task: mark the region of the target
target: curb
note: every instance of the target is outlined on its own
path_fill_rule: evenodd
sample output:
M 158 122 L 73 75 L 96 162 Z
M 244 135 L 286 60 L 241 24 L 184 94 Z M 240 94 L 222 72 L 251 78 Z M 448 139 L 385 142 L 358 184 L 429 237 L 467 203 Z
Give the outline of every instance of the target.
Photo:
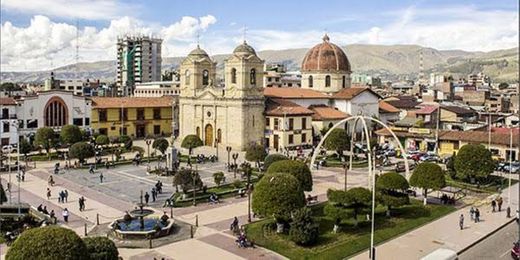
M 491 232 L 478 239 L 462 249 L 457 252 L 457 255 L 461 256 L 460 255 L 474 246 L 484 240 L 497 232 L 514 221 L 518 220 L 517 219 L 516 217 L 513 217 L 505 223 L 499 226 L 498 228 Z

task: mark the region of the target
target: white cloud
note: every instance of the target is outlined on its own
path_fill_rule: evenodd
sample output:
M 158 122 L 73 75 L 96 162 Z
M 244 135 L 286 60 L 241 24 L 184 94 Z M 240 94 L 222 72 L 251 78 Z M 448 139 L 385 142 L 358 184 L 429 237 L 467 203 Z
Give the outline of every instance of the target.
M 121 16 L 131 10 L 135 9 L 136 5 L 126 3 L 122 4 L 119 0 L 1 0 L 1 8 L 10 11 L 15 11 L 27 14 L 37 14 L 57 17 L 87 19 L 107 20 L 114 19 Z

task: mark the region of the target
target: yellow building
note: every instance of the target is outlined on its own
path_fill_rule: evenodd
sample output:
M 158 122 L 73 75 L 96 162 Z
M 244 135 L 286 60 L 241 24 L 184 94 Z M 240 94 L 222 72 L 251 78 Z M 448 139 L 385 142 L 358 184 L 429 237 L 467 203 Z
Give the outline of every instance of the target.
M 147 136 L 168 136 L 172 134 L 172 117 L 173 119 L 172 107 L 173 97 L 92 97 L 92 121 L 91 125 L 94 130 L 99 133 L 110 137 L 119 136 L 122 134 L 127 135 L 133 138 L 143 138 Z
M 266 101 L 267 107 L 265 113 L 266 117 L 265 130 L 265 143 L 268 148 L 277 151 L 281 151 L 284 149 L 288 149 L 295 148 L 302 145 L 312 145 L 312 119 L 313 111 L 298 105 L 290 101 L 281 99 L 269 99 Z

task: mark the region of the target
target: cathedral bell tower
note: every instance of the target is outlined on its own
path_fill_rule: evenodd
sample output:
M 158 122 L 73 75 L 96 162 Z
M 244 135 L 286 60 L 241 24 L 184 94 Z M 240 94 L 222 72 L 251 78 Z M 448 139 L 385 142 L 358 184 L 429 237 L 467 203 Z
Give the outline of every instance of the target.
M 182 61 L 180 67 L 181 87 L 180 96 L 192 97 L 196 96 L 196 91 L 202 90 L 206 87 L 214 84 L 216 75 L 216 63 L 212 61 L 207 53 L 197 45 L 197 48 L 191 51 L 186 58 Z

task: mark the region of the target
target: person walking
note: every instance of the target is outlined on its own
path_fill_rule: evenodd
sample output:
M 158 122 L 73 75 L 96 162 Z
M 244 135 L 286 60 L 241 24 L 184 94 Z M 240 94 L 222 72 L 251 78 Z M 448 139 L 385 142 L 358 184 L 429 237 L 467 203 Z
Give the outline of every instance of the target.
M 47 188 L 46 197 L 47 195 L 47 200 L 49 200 L 51 196 L 51 192 L 50 188 Z
M 492 212 L 495 212 L 496 205 L 496 201 L 493 199 L 491 203 L 492 208 Z
M 66 223 L 68 223 L 69 213 L 68 209 L 66 208 L 65 208 L 62 213 L 63 218 Z
M 82 196 L 79 198 L 80 204 L 80 211 L 84 211 L 85 209 L 85 203 L 86 199 Z
M 103 182 L 104 177 L 102 173 L 101 172 L 99 177 L 100 179 L 100 183 L 104 183 Z
M 475 217 L 474 218 L 475 210 L 473 206 L 471 207 L 469 213 L 470 211 L 470 220 L 472 220 L 473 221 Z
M 145 191 L 144 199 L 145 197 L 145 203 L 148 204 L 150 196 L 147 191 L 146 193 Z
M 480 212 L 478 208 L 476 208 L 475 211 L 475 223 L 480 222 Z
M 59 195 L 58 198 L 58 203 L 62 203 L 63 201 L 63 195 L 64 197 L 63 191 L 61 191 L 57 194 Z
M 94 174 L 94 165 L 90 165 L 89 169 L 89 173 L 92 174 Z
M 64 190 L 64 198 L 66 204 L 68 201 L 68 191 L 66 190 Z
M 157 194 L 156 189 L 157 188 L 152 188 L 151 192 L 152 198 L 152 202 L 155 202 Z
M 506 217 L 509 218 L 511 217 L 511 208 L 509 207 L 507 207 L 506 212 Z
M 462 213 L 459 218 L 459 222 L 460 230 L 463 230 L 464 226 L 464 217 Z
M 502 203 L 503 205 L 503 200 L 501 196 L 500 195 L 497 199 L 497 204 L 499 213 L 501 211 Z

